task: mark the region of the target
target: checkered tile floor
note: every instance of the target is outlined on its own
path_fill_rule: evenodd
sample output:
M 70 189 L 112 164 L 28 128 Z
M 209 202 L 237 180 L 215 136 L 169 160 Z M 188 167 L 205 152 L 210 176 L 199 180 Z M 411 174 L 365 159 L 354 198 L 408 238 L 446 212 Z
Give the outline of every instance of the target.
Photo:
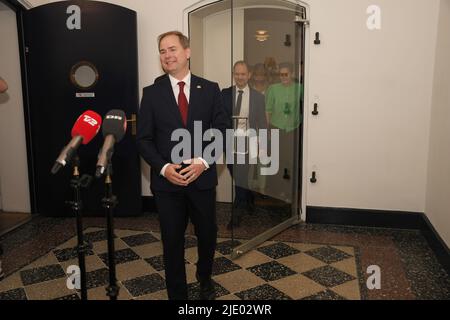
M 300 299 L 348 299 L 357 300 L 361 298 L 354 248 L 350 247 L 280 242 L 266 242 L 258 248 L 233 261 L 228 258 L 233 246 L 241 242 L 228 239 L 218 239 L 213 275 L 218 299 L 234 300 L 239 299 L 251 300 Z M 160 237 L 158 233 L 126 230 L 115 230 L 116 266 L 116 273 L 120 288 L 119 299 L 158 300 L 167 299 L 164 277 L 164 270 Z M 76 249 L 77 240 L 75 236 L 49 253 L 0 282 L 0 300 L 9 299 L 22 300 L 79 299 L 79 293 L 67 288 L 67 276 L 66 271 L 69 266 L 78 264 Z M 85 231 L 85 238 L 93 244 L 86 257 L 88 299 L 93 300 L 108 299 L 105 289 L 108 283 L 106 230 L 99 228 L 90 228 Z M 197 254 L 196 239 L 187 235 L 186 240 L 186 268 L 190 299 L 198 299 L 199 286 L 195 278 Z

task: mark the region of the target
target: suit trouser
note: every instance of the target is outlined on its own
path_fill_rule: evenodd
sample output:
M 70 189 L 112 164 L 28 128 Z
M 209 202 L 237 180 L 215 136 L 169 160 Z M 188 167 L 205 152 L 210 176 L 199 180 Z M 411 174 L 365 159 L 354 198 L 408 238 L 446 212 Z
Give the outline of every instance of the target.
M 236 207 L 244 207 L 248 204 L 253 202 L 254 197 L 249 184 L 249 174 L 253 168 L 254 165 L 249 164 L 249 158 L 247 153 L 244 158 L 246 163 L 238 163 L 236 154 L 234 157 L 234 164 L 228 164 L 227 166 L 231 176 L 234 180 L 234 184 L 235 196 L 234 203 Z
M 159 215 L 163 247 L 166 283 L 169 299 L 174 300 L 183 300 L 187 299 L 187 286 L 184 254 L 185 252 L 185 231 L 190 218 L 194 226 L 198 244 L 198 253 L 197 272 L 200 278 L 206 278 L 211 277 L 217 237 L 216 210 L 216 192 L 215 188 L 204 190 L 197 190 L 193 185 L 186 187 L 183 191 L 173 192 L 155 192 L 155 196 L 156 204 Z

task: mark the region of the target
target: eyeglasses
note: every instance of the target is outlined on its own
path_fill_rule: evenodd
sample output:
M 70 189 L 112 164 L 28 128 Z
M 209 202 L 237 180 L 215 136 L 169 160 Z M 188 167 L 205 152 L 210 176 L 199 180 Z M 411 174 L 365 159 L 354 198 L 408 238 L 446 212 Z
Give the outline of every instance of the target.
M 282 77 L 288 77 L 289 75 L 289 73 L 280 73 L 278 74 Z

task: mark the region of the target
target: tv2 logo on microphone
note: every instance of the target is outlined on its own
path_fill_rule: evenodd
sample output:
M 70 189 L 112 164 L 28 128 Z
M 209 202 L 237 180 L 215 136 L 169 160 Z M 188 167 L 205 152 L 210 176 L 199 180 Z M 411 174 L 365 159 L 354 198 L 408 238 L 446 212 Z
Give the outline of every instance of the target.
M 93 118 L 87 115 L 84 115 L 84 117 L 83 121 L 89 124 L 94 127 L 98 125 L 98 122 Z

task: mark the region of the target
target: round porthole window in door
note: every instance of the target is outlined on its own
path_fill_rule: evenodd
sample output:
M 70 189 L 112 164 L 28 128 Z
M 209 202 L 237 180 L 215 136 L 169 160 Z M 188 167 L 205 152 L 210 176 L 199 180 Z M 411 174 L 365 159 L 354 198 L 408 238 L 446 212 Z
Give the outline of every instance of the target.
M 74 65 L 71 69 L 70 74 L 70 79 L 73 85 L 82 90 L 86 90 L 90 89 L 95 86 L 99 78 L 99 74 L 97 69 L 94 64 L 87 61 L 80 61 Z

